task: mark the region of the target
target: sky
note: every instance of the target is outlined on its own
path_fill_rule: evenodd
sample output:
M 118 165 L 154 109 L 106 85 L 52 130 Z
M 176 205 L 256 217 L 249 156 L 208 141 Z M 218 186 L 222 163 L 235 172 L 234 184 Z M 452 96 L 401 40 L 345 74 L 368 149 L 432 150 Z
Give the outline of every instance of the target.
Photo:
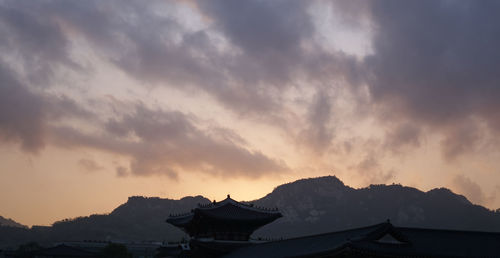
M 446 187 L 489 209 L 500 207 L 500 35 L 500 1 L 378 0 L 365 1 L 351 0 L 272 0 L 224 1 L 220 0 L 150 1 L 126 0 L 46 0 L 32 1 L 0 0 L 0 178 L 0 215 L 27 225 L 49 225 L 58 220 L 108 212 L 135 195 L 177 199 L 189 195 L 202 195 L 219 201 L 229 193 L 236 200 L 254 200 L 272 191 L 275 186 L 302 178 L 335 175 L 351 187 L 365 187 L 371 184 L 403 184 L 426 191 L 438 187 Z

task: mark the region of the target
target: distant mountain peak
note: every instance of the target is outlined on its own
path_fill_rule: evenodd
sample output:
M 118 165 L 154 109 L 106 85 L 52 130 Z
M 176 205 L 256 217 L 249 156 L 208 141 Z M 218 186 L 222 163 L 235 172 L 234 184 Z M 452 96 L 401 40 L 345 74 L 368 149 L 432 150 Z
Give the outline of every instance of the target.
M 1 216 L 0 217 L 0 226 L 16 227 L 23 228 L 28 228 L 28 227 L 17 222 L 9 218 L 5 218 Z
M 193 207 L 199 203 L 203 203 L 210 202 L 208 199 L 200 195 L 196 196 L 187 196 L 177 200 L 165 198 L 155 197 L 133 196 L 129 197 L 127 202 L 119 206 L 112 211 L 111 214 L 116 215 L 122 215 L 135 216 L 141 213 L 141 209 L 143 209 L 146 207 L 151 210 L 161 211 L 165 211 L 166 209 L 175 210 L 182 210 L 181 206 L 182 207 Z
M 342 181 L 335 176 L 329 175 L 330 176 L 326 176 L 311 178 L 306 178 L 297 180 L 293 182 L 287 183 L 279 186 L 275 188 L 273 192 L 278 192 L 284 190 L 282 189 L 299 188 L 307 188 L 312 186 L 317 187 L 338 187 L 342 188 L 347 187 Z
M 206 202 L 206 201 L 210 202 L 210 200 L 209 200 L 205 197 L 201 195 L 198 195 L 194 196 L 187 196 L 183 197 L 180 199 L 178 200 L 183 201 L 193 201 L 193 200 L 202 202 Z
M 432 189 L 427 192 L 428 195 L 433 195 L 440 198 L 450 198 L 456 200 L 463 203 L 472 205 L 472 203 L 464 196 L 459 194 L 453 193 L 450 189 L 441 187 L 443 188 L 436 188 Z

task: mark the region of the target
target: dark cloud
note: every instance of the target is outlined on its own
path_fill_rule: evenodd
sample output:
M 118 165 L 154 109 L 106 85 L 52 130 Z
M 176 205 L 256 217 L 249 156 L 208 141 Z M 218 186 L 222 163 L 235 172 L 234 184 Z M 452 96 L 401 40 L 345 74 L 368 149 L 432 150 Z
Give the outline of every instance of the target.
M 54 17 L 46 15 L 42 8 L 44 4 L 23 3 L 16 1 L 3 1 L 0 5 L 0 34 L 4 35 L 0 41 L 0 58 L 9 59 L 21 68 L 16 70 L 33 84 L 39 86 L 44 86 L 50 82 L 59 67 L 64 66 L 69 66 L 77 70 L 78 65 L 69 58 L 68 50 L 69 46 L 67 38 L 64 34 Z
M 214 0 L 212 1 L 199 1 L 198 6 L 206 13 L 215 20 L 215 22 L 234 43 L 246 52 L 262 56 L 283 52 L 297 52 L 299 46 L 304 37 L 309 37 L 313 35 L 313 27 L 306 11 L 308 7 L 308 3 L 301 1 L 248 1 L 241 3 Z
M 242 52 L 237 61 L 232 63 L 231 72 L 244 82 L 251 83 L 265 82 L 265 84 L 280 87 L 289 82 L 296 65 L 300 65 L 304 58 L 301 44 L 312 37 L 314 30 L 311 19 L 307 13 L 309 3 L 302 1 L 246 1 L 242 3 L 219 1 L 198 1 L 198 5 L 202 11 L 214 21 L 215 27 L 224 33 L 233 45 Z
M 42 14 L 44 5 L 42 1 L 38 4 L 14 1 L 1 1 L 0 6 L 0 32 L 2 36 L 0 40 L 0 141 L 19 143 L 24 150 L 35 153 L 45 146 L 46 140 L 47 125 L 52 122 L 56 122 L 69 117 L 89 117 L 90 113 L 63 94 L 58 95 L 44 93 L 43 89 L 49 86 L 57 76 L 57 72 L 63 67 L 81 71 L 81 67 L 70 59 L 68 39 L 57 22 L 56 17 Z
M 66 118 L 84 118 L 92 122 L 93 114 L 80 106 L 75 101 L 64 95 L 45 94 L 38 91 L 34 91 L 23 84 L 15 77 L 17 74 L 5 64 L 0 62 L 0 141 L 5 142 L 20 143 L 22 149 L 29 152 L 36 153 L 45 146 L 48 127 L 49 123 L 58 122 Z
M 45 117 L 43 112 L 44 104 L 41 98 L 22 85 L 13 75 L 13 72 L 4 64 L 0 62 L 0 140 L 4 142 L 20 142 L 23 149 L 30 152 L 35 152 L 44 146 L 44 138 L 45 124 L 44 119 Z
M 485 122 L 489 128 L 499 134 L 500 117 L 497 112 L 500 108 L 500 90 L 499 81 L 500 53 L 497 48 L 500 43 L 500 19 L 497 14 L 500 9 L 500 3 L 496 1 L 372 1 L 370 3 L 374 34 L 373 42 L 374 54 L 366 58 L 365 64 L 370 92 L 374 101 L 382 107 L 381 112 L 388 121 L 413 121 L 414 125 L 426 126 L 444 135 L 444 153 L 448 158 L 468 148 L 459 146 L 461 141 L 470 142 L 475 134 L 473 126 L 468 128 L 467 136 L 448 128 L 463 127 L 465 123 L 472 123 L 471 117 Z

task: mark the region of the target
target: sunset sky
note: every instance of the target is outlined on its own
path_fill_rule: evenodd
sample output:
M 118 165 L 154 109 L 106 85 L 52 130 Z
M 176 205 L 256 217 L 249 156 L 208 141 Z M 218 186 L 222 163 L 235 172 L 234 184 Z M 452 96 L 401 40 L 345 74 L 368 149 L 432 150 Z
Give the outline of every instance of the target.
M 398 183 L 426 191 L 438 187 L 447 187 L 476 203 L 495 210 L 500 206 L 500 1 L 377 1 L 272 0 L 222 1 L 46 0 L 32 1 L 0 0 L 0 215 L 27 225 L 51 225 L 55 220 L 108 212 L 134 195 L 179 198 L 188 195 L 202 195 L 219 201 L 229 193 L 237 200 L 252 200 L 262 197 L 276 186 L 301 178 L 334 175 L 352 187 Z

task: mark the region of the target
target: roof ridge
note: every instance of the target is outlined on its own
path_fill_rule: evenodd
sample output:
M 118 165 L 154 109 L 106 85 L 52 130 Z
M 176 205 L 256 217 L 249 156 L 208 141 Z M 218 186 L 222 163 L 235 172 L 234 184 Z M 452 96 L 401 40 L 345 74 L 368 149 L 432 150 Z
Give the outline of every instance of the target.
M 331 234 L 343 233 L 351 231 L 361 230 L 365 229 L 372 228 L 372 227 L 376 229 L 381 226 L 387 223 L 388 222 L 385 222 L 376 224 L 373 225 L 356 228 L 343 230 L 337 231 L 329 232 L 318 234 L 302 236 L 295 237 L 283 239 L 275 241 L 258 244 L 261 245 L 270 244 L 279 242 L 292 240 L 308 238 L 313 237 L 330 235 Z
M 365 235 L 361 241 L 364 240 L 377 240 L 384 236 L 384 235 L 389 234 L 398 240 L 398 241 L 403 242 L 409 243 L 409 241 L 408 237 L 403 234 L 399 228 L 391 224 L 389 220 L 386 220 L 388 221 L 384 223 L 379 227 Z
M 214 208 L 221 207 L 228 204 L 242 208 L 259 212 L 275 213 L 279 213 L 279 211 L 277 207 L 271 208 L 256 206 L 252 203 L 239 202 L 233 199 L 228 194 L 227 198 L 221 201 L 217 202 L 215 201 L 211 203 L 207 204 L 198 204 L 198 209 L 206 210 Z
M 410 227 L 396 227 L 397 229 L 404 230 L 410 230 L 429 231 L 439 231 L 453 233 L 470 233 L 483 234 L 500 235 L 500 232 L 490 231 L 467 230 L 451 229 L 442 229 L 430 228 Z

